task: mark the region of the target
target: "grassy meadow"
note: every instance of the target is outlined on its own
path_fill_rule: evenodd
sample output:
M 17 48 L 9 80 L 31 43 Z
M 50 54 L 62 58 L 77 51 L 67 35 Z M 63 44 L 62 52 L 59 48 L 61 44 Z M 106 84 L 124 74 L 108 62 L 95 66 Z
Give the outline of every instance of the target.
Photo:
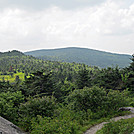
M 24 80 L 24 76 L 25 74 L 21 72 L 16 72 L 18 73 L 14 73 L 11 75 L 9 74 L 5 75 L 1 75 L 0 73 L 0 81 L 4 81 L 3 80 L 7 82 L 8 80 L 10 83 L 14 83 L 16 80 L 16 76 L 19 76 L 19 78 L 22 82 Z

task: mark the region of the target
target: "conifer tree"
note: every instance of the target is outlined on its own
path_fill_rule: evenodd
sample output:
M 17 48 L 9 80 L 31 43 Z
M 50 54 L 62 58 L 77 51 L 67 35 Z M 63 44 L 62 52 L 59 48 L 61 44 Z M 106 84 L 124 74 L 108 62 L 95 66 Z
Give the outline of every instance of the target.
M 47 74 L 46 74 L 42 71 L 38 71 L 36 72 L 32 74 L 31 74 L 29 78 L 26 78 L 25 82 L 26 90 L 22 92 L 26 92 L 23 94 L 28 95 L 29 95 L 33 96 L 38 94 L 39 95 L 44 94 L 48 95 L 52 95 L 53 90 L 53 86 L 54 84 L 52 80 L 52 76 L 51 72 Z M 27 90 L 28 89 L 30 90 Z
M 91 83 L 90 84 L 90 79 L 89 70 L 87 70 L 85 66 L 83 68 L 79 70 L 77 77 L 76 84 L 78 89 L 83 89 L 85 87 L 90 87 Z
M 134 55 L 133 53 L 131 60 L 133 61 L 130 63 L 129 70 L 129 74 L 128 81 L 126 83 L 126 87 L 129 88 L 130 91 L 134 91 Z
M 131 59 L 132 61 L 132 63 L 130 63 L 130 68 L 134 73 L 134 54 L 133 54 Z

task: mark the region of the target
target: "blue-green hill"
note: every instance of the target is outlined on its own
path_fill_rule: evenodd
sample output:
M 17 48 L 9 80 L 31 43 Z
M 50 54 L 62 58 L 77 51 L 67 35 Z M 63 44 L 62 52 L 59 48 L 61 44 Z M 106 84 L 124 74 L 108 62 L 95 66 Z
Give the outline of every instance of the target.
M 84 63 L 91 66 L 98 66 L 104 68 L 102 67 L 114 66 L 118 65 L 120 67 L 125 67 L 129 65 L 130 61 L 131 55 L 122 54 L 118 54 L 106 52 L 90 49 L 85 48 L 69 47 L 69 48 L 51 49 L 47 49 L 37 50 L 33 51 L 25 52 L 26 55 L 31 55 L 35 57 L 40 58 L 44 60 L 59 61 L 65 62 L 69 62 Z

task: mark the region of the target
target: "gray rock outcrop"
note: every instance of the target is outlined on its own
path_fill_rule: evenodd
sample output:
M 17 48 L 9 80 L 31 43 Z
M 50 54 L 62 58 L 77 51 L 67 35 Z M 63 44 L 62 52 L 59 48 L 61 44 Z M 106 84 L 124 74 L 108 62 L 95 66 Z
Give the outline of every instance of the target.
M 27 134 L 24 132 L 19 128 L 15 125 L 9 121 L 0 116 L 0 134 Z
M 134 113 L 134 108 L 132 107 L 121 107 L 121 109 L 120 107 L 118 111 L 131 111 L 129 112 Z

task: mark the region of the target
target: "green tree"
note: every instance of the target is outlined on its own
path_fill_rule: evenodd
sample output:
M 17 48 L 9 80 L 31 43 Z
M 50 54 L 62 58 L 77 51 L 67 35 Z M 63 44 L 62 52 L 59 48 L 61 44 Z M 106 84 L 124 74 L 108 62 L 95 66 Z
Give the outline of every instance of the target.
M 129 72 L 129 76 L 127 82 L 125 84 L 127 88 L 129 88 L 130 91 L 134 91 L 134 55 L 132 55 L 132 60 L 131 58 L 132 62 L 130 64 L 129 69 L 128 67 Z
M 3 82 L 0 81 L 0 93 L 5 92 L 9 91 L 7 90 L 13 87 L 12 86 L 12 85 L 9 84 L 9 82 L 5 82 L 1 81 Z
M 91 85 L 91 83 L 90 78 L 91 78 L 89 74 L 89 69 L 88 71 L 84 65 L 83 68 L 78 71 L 77 79 L 76 80 L 76 84 L 78 89 L 83 89 L 85 87 L 90 87 Z
M 30 75 L 30 77 L 26 78 L 25 82 L 24 83 L 24 89 L 22 89 L 22 93 L 23 91 L 24 95 L 28 96 L 31 95 L 31 96 L 38 95 L 44 95 L 42 94 L 48 95 L 52 95 L 52 94 L 54 91 L 54 85 L 52 77 L 52 73 L 50 72 L 46 74 L 42 71 L 38 71 Z
M 15 82 L 18 83 L 20 82 L 19 76 L 17 75 L 16 74 Z
M 99 73 L 97 74 L 93 80 L 94 85 L 98 85 L 99 87 L 103 87 L 107 89 L 111 89 L 116 90 L 114 89 L 119 89 L 119 86 L 121 79 L 120 69 L 117 67 L 115 68 L 109 67 L 107 68 L 101 69 Z
M 130 68 L 134 73 L 134 54 L 133 54 L 131 59 L 132 61 L 130 64 Z

